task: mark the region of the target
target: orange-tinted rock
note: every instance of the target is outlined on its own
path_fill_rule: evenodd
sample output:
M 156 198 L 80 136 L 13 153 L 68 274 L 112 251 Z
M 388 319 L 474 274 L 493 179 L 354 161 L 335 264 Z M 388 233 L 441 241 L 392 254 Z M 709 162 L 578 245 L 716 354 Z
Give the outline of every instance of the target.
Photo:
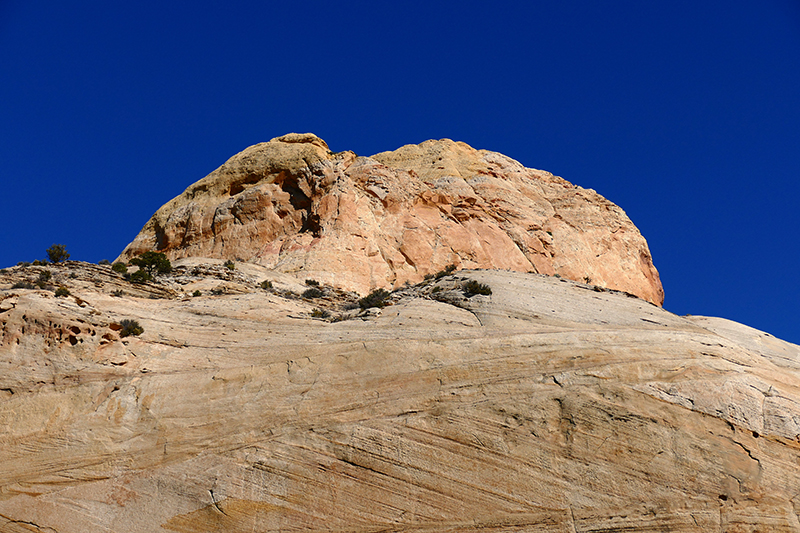
M 549 173 L 527 168 L 500 153 L 474 149 L 464 143 L 447 140 L 429 141 L 368 157 L 357 157 L 351 152 L 330 153 L 326 143 L 312 134 L 290 134 L 246 149 L 158 210 L 119 258 L 125 261 L 147 250 L 164 251 L 172 260 L 185 257 L 207 257 L 248 261 L 364 293 L 376 288 L 414 283 L 452 263 L 461 268 L 490 268 L 556 275 L 628 292 L 660 305 L 663 301 L 663 290 L 645 239 L 621 209 L 592 190 L 583 189 Z

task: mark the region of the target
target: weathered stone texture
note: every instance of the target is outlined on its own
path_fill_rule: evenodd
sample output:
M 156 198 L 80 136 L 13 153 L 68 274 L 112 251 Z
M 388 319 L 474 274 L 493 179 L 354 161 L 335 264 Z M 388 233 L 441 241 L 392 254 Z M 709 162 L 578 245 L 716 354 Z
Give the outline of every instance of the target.
M 503 155 L 448 140 L 430 141 L 367 157 L 357 157 L 351 152 L 331 153 L 324 141 L 311 134 L 290 134 L 246 149 L 158 210 L 119 258 L 125 261 L 147 250 L 164 251 L 172 260 L 185 257 L 209 257 L 250 261 L 278 270 L 316 279 L 364 294 L 376 288 L 398 287 L 407 282 L 415 283 L 453 263 L 460 268 L 506 269 L 560 276 L 629 292 L 660 305 L 664 294 L 645 239 L 621 209 L 592 190 L 583 189 L 549 173 L 527 168 Z
M 55 267 L 54 279 L 67 284 L 74 296 L 56 299 L 51 291 L 8 288 L 23 270 L 0 275 L 0 532 L 57 531 L 61 533 L 268 531 L 528 531 L 545 532 L 650 531 L 799 531 L 797 489 L 800 484 L 800 347 L 723 319 L 677 316 L 640 299 L 553 277 L 503 271 L 462 271 L 394 296 L 394 305 L 350 320 L 331 322 L 312 318 L 314 307 L 336 308 L 337 298 L 287 299 L 257 287 L 267 278 L 279 289 L 303 290 L 293 277 L 253 265 L 238 265 L 235 272 L 194 260 L 161 279 L 160 298 L 109 295 L 124 282 L 107 268 L 72 264 Z M 467 277 L 489 285 L 493 295 L 465 298 L 457 288 Z M 223 276 L 236 293 L 192 298 L 177 295 L 216 286 Z M 124 318 L 139 320 L 144 334 L 120 339 L 116 325 Z

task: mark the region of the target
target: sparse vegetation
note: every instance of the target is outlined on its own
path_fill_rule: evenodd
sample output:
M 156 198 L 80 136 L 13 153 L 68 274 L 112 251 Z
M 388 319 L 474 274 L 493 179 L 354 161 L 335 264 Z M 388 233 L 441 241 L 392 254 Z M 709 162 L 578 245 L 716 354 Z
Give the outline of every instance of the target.
M 435 279 L 440 279 L 445 276 L 450 274 L 456 270 L 456 266 L 453 264 L 449 264 L 451 265 L 446 266 L 444 270 L 437 272 L 435 276 Z
M 323 296 L 323 291 L 317 287 L 311 287 L 302 292 L 302 297 L 306 299 L 310 299 L 319 298 Z
M 319 286 L 319 282 L 317 280 L 311 279 L 307 279 L 306 278 L 305 283 L 307 286 L 317 287 Z
M 363 309 L 374 308 L 381 308 L 387 305 L 386 301 L 390 295 L 390 293 L 384 289 L 380 288 L 372 292 L 358 301 L 359 306 Z
M 34 260 L 32 264 L 35 266 L 47 266 L 49 263 L 45 260 Z
M 196 290 L 192 293 L 192 297 L 197 297 L 202 296 L 202 294 L 200 290 Z
M 480 283 L 475 280 L 467 280 L 462 286 L 465 296 L 470 297 L 477 295 L 492 295 L 492 290 L 488 285 Z
M 172 269 L 171 263 L 164 253 L 148 251 L 128 261 L 130 265 L 138 266 L 141 270 L 145 270 L 151 275 L 151 279 L 157 274 L 169 273 Z
M 102 265 L 106 266 L 111 264 L 109 260 L 105 259 L 103 259 L 98 262 L 98 265 Z
M 132 283 L 143 284 L 153 280 L 153 277 L 149 271 L 144 269 L 140 269 L 130 275 L 129 279 Z
M 63 286 L 59 286 L 55 291 L 55 296 L 58 297 L 65 297 L 70 295 L 70 291 L 65 287 Z
M 35 287 L 32 283 L 19 281 L 14 284 L 11 288 L 14 289 L 34 289 Z
M 261 288 L 265 290 L 273 289 L 273 285 L 271 281 L 269 280 L 264 280 L 260 285 Z
M 124 292 L 120 289 L 118 289 L 111 292 L 112 296 L 118 297 L 122 297 L 124 294 Z
M 17 266 L 23 267 L 23 268 L 31 266 L 31 263 L 22 261 L 17 263 Z
M 52 278 L 52 273 L 48 270 L 42 270 L 39 274 L 37 279 L 36 284 L 39 288 L 44 289 L 48 284 Z
M 129 319 L 125 319 L 120 322 L 122 328 L 120 331 L 120 337 L 137 336 L 143 333 L 144 331 L 140 324 L 135 320 Z
M 224 267 L 230 270 L 234 270 L 235 268 L 235 263 L 234 261 L 229 259 L 230 260 L 226 260 L 223 264 Z
M 319 308 L 314 308 L 311 313 L 311 316 L 315 318 L 328 318 L 332 315 L 329 311 Z
M 122 274 L 128 273 L 127 272 L 127 267 L 125 263 L 121 262 L 115 262 L 112 266 L 112 271 Z
M 67 251 L 66 246 L 62 244 L 54 244 L 46 250 L 46 253 L 50 262 L 53 263 L 59 263 L 65 261 L 69 259 L 70 255 Z

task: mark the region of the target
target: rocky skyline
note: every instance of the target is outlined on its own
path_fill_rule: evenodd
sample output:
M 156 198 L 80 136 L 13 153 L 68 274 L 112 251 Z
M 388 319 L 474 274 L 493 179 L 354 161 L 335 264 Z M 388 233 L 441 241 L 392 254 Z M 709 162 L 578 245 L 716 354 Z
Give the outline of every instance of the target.
M 126 266 L 65 260 L 0 269 L 0 531 L 11 533 L 203 532 L 302 531 L 529 531 L 533 532 L 648 531 L 800 531 L 796 488 L 800 480 L 800 346 L 724 318 L 676 315 L 660 307 L 661 289 L 643 237 L 616 205 L 547 172 L 527 169 L 504 155 L 445 140 L 406 146 L 368 158 L 333 152 L 314 134 L 290 134 L 244 150 L 161 208 L 122 255 L 144 252 Z M 434 243 L 419 238 L 431 226 L 443 239 Z M 479 246 L 455 238 L 473 231 Z M 365 229 L 376 241 L 355 246 Z M 384 268 L 363 269 L 371 257 Z M 579 279 L 589 268 L 596 279 Z
M 363 157 L 429 139 L 447 138 L 505 154 L 529 168 L 543 169 L 600 194 L 622 208 L 645 235 L 667 293 L 666 308 L 674 312 L 724 316 L 799 343 L 798 285 L 787 281 L 800 263 L 800 247 L 796 238 L 800 137 L 800 70 L 792 68 L 800 51 L 800 7 L 795 0 L 679 2 L 534 2 L 492 8 L 464 1 L 408 6 L 376 3 L 355 8 L 314 1 L 305 4 L 242 2 L 226 6 L 200 0 L 189 13 L 179 7 L 146 2 L 133 5 L 81 0 L 68 4 L 37 2 L 0 2 L 0 47 L 5 83 L 0 86 L 0 126 L 8 137 L 0 146 L 2 168 L 0 268 L 39 258 L 52 243 L 66 243 L 75 258 L 91 262 L 114 258 L 163 203 L 243 149 L 290 131 L 312 131 L 327 141 L 333 151 L 352 150 Z

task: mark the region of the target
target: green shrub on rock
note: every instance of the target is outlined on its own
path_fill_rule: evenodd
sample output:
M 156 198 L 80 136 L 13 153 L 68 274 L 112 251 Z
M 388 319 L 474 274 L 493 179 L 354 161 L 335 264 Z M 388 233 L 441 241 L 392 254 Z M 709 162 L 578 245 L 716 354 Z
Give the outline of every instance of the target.
M 54 244 L 50 247 L 46 251 L 48 258 L 51 263 L 57 263 L 68 260 L 70 256 L 66 249 L 66 246 L 62 244 Z
M 372 292 L 358 301 L 359 306 L 363 309 L 374 308 L 381 308 L 387 305 L 386 301 L 390 295 L 390 293 L 384 289 L 380 288 Z
M 145 270 L 152 276 L 170 272 L 172 269 L 171 263 L 164 253 L 148 251 L 130 260 L 128 264 L 137 266 L 141 269 Z
M 148 270 L 141 269 L 130 275 L 130 280 L 132 283 L 143 284 L 153 280 L 153 277 Z
M 323 296 L 323 291 L 316 287 L 311 287 L 302 293 L 302 297 L 308 299 L 318 298 Z
M 65 297 L 70 295 L 70 291 L 65 287 L 63 286 L 59 286 L 55 291 L 55 296 L 58 297 Z
M 142 334 L 144 330 L 136 320 L 129 319 L 125 319 L 120 322 L 122 328 L 120 331 L 120 337 L 135 336 Z
M 480 283 L 475 280 L 469 280 L 462 285 L 465 296 L 470 297 L 477 295 L 492 295 L 492 290 L 488 285 Z

